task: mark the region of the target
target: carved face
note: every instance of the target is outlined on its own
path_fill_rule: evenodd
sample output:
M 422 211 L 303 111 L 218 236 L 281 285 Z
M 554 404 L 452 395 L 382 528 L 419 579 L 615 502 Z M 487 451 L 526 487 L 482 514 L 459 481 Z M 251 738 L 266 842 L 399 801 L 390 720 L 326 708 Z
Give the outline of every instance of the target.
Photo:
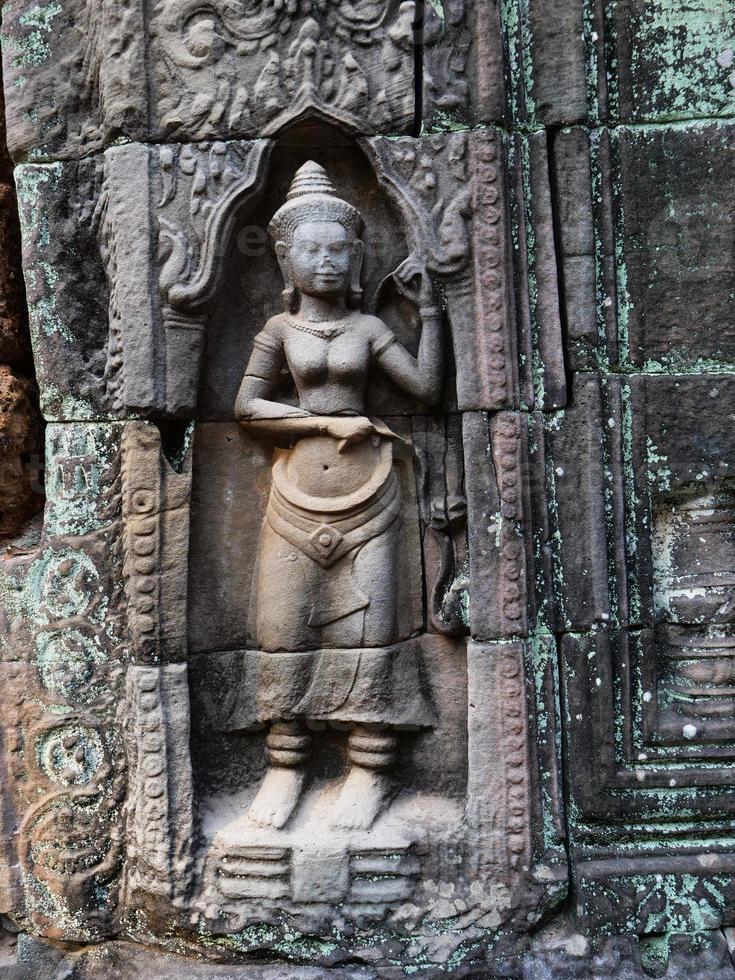
M 352 258 L 357 244 L 340 223 L 331 221 L 317 222 L 302 222 L 295 228 L 289 255 L 293 285 L 303 294 L 322 297 L 341 296 L 346 294 L 350 286 Z

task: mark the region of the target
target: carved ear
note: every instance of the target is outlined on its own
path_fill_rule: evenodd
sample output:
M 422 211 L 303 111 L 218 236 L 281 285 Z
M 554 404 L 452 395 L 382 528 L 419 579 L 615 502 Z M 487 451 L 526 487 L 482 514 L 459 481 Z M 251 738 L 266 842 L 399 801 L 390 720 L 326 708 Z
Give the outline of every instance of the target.
M 356 307 L 360 306 L 362 299 L 363 291 L 361 285 L 361 274 L 364 255 L 364 243 L 358 239 L 352 244 L 351 265 L 350 263 L 351 275 L 349 300 L 351 306 Z
M 275 244 L 275 252 L 283 275 L 285 280 L 291 281 L 291 266 L 289 252 L 289 248 L 286 242 L 278 240 Z
M 284 309 L 288 312 L 295 312 L 298 306 L 298 299 L 297 292 L 293 284 L 293 279 L 289 251 L 289 247 L 285 241 L 277 241 L 275 244 L 275 250 L 284 281 L 284 289 L 282 294 Z

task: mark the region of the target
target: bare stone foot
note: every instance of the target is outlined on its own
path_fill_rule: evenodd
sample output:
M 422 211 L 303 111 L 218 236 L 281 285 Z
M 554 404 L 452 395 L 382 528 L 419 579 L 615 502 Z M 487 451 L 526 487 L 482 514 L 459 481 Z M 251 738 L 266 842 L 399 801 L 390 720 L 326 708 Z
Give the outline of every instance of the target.
M 340 793 L 333 812 L 332 822 L 333 826 L 345 829 L 368 829 L 376 818 L 389 802 L 393 786 L 392 780 L 386 773 L 364 768 L 360 766 L 353 766 Z
M 306 778 L 306 770 L 298 768 L 273 767 L 268 769 L 264 780 L 249 810 L 249 818 L 258 824 L 280 828 L 286 824 L 299 803 Z

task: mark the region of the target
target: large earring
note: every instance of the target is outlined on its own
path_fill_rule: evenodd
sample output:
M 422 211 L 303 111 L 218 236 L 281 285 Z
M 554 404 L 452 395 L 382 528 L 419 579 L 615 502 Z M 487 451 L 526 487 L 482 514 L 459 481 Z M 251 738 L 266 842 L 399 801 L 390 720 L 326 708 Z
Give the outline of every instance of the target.
M 358 240 L 353 243 L 350 267 L 351 275 L 348 299 L 348 305 L 352 308 L 360 308 L 363 296 L 363 290 L 361 284 L 361 274 L 364 255 L 364 245 L 362 241 Z
M 284 281 L 284 288 L 282 292 L 282 299 L 285 312 L 293 313 L 297 312 L 299 300 L 297 288 L 294 288 L 288 246 L 284 241 L 277 241 L 275 245 L 275 250 Z
M 287 286 L 282 292 L 282 298 L 284 310 L 285 312 L 294 313 L 298 312 L 299 298 L 298 290 L 291 286 Z

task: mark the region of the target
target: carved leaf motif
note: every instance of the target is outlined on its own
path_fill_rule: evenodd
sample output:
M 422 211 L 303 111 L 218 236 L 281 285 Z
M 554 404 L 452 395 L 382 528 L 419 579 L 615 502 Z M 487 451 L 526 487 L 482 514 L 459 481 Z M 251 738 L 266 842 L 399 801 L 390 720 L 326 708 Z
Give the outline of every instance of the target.
M 161 204 L 159 208 L 159 258 L 163 262 L 159 275 L 159 286 L 164 299 L 176 302 L 175 293 L 181 295 L 196 278 L 214 274 L 215 259 L 221 249 L 223 223 L 234 221 L 234 203 L 243 195 L 254 192 L 256 184 L 261 177 L 266 151 L 270 146 L 266 141 L 244 144 L 228 144 L 216 142 L 183 146 L 178 154 L 167 160 L 163 171 Z
M 377 150 L 387 178 L 403 205 L 417 223 L 409 229 L 417 250 L 424 254 L 432 270 L 442 275 L 455 275 L 468 264 L 472 253 L 471 238 L 471 222 L 474 212 L 472 186 L 466 183 L 467 135 L 460 134 L 436 141 L 436 145 L 419 148 L 415 140 L 379 141 L 372 145 Z
M 175 283 L 189 279 L 192 262 L 192 248 L 184 232 L 166 219 L 161 217 L 159 224 L 159 247 L 160 257 L 164 260 L 159 276 L 159 284 L 162 296 L 167 297 L 171 288 Z
M 276 0 L 257 2 L 187 0 L 184 4 L 164 0 L 154 9 L 152 33 L 160 48 L 154 61 L 158 85 L 158 112 L 164 134 L 216 135 L 225 125 L 243 132 L 255 132 L 275 120 L 274 129 L 307 111 L 321 110 L 347 125 L 364 125 L 365 113 L 376 127 L 403 125 L 413 117 L 415 7 L 412 2 L 403 3 L 391 21 L 391 4 L 366 0 L 337 4 L 320 0 Z

